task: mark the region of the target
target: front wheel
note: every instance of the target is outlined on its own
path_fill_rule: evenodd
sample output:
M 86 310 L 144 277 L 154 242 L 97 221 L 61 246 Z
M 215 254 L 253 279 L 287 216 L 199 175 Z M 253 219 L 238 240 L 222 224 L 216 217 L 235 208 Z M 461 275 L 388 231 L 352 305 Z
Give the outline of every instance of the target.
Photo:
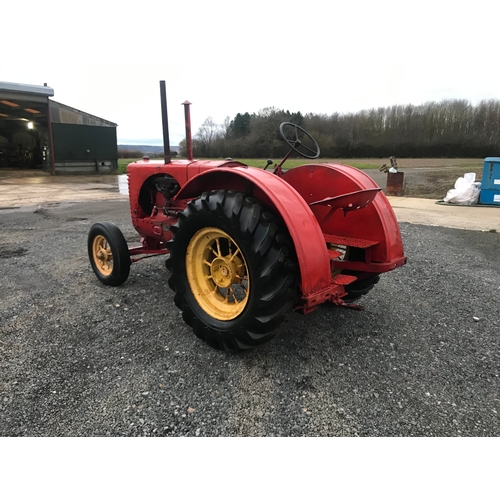
M 88 240 L 88 253 L 91 265 L 95 274 L 100 281 L 106 285 L 113 286 L 118 286 L 125 282 L 129 275 L 131 261 L 127 243 L 122 233 L 118 227 L 109 222 L 95 223 L 89 231 Z
M 168 244 L 171 256 L 166 264 L 172 275 L 168 282 L 175 293 L 175 303 L 182 311 L 185 322 L 192 327 L 195 334 L 214 348 L 232 351 L 240 351 L 257 346 L 271 339 L 296 300 L 296 267 L 293 247 L 286 232 L 282 231 L 275 218 L 263 208 L 259 202 L 240 193 L 229 191 L 211 191 L 190 202 L 185 210 L 180 215 L 178 223 L 172 227 L 173 239 Z

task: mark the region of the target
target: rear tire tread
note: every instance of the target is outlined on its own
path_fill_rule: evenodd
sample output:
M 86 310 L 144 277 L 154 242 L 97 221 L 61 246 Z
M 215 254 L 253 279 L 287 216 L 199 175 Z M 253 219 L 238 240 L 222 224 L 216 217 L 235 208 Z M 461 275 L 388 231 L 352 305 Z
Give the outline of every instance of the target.
M 194 334 L 214 348 L 231 351 L 240 351 L 260 345 L 274 337 L 277 329 L 297 300 L 297 277 L 298 270 L 290 240 L 285 231 L 281 231 L 276 218 L 264 210 L 258 201 L 239 192 L 218 190 L 205 193 L 189 203 L 176 225 L 172 226 L 173 239 L 167 244 L 171 257 L 165 264 L 172 274 L 169 284 L 175 293 L 175 303 L 182 311 L 184 321 L 193 328 Z M 245 257 L 250 278 L 250 294 L 247 305 L 240 315 L 229 321 L 220 321 L 211 317 L 200 307 L 190 289 L 186 274 L 185 258 L 187 245 L 199 228 L 213 226 L 222 229 L 237 242 Z

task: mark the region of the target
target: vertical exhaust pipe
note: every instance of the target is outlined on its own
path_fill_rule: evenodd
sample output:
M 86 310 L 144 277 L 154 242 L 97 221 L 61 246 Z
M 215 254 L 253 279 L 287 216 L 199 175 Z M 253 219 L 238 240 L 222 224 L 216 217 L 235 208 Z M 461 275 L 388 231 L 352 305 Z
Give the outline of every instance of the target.
M 187 100 L 182 104 L 184 105 L 185 119 L 186 141 L 186 154 L 189 161 L 193 160 L 193 154 L 192 141 L 191 130 L 190 111 L 190 107 L 191 103 Z
M 160 83 L 161 107 L 162 113 L 163 139 L 164 149 L 164 163 L 167 164 L 171 163 L 169 134 L 168 123 L 167 105 L 166 96 L 165 81 L 161 80 Z

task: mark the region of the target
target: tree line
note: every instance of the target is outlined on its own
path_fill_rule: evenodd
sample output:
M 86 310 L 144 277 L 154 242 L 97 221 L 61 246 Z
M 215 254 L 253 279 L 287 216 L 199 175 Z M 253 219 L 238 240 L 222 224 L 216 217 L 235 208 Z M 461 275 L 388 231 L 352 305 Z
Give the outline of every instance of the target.
M 480 158 L 488 156 L 500 156 L 500 100 L 484 100 L 475 105 L 466 100 L 457 99 L 430 102 L 420 105 L 397 105 L 351 113 L 317 114 L 286 111 L 272 107 L 263 109 L 256 113 L 238 113 L 233 119 L 227 118 L 223 124 L 218 124 L 209 116 L 193 137 L 193 155 L 199 158 L 231 157 L 236 158 L 279 158 L 289 150 L 279 134 L 279 124 L 286 121 L 294 123 L 306 129 L 317 141 L 321 149 L 321 156 L 334 158 L 387 157 L 463 157 Z M 180 143 L 180 155 L 186 156 L 185 140 Z

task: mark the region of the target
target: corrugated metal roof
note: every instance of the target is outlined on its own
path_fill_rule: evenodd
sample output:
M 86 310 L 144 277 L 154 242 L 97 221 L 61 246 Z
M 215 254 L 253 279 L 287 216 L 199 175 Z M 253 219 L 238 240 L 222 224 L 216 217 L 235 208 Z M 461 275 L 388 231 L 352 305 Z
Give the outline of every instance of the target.
M 38 120 L 47 119 L 46 106 L 49 101 L 52 114 L 51 121 L 55 123 L 72 123 L 86 125 L 94 125 L 108 127 L 117 127 L 116 123 L 107 120 L 55 101 L 48 98 L 54 96 L 54 89 L 48 86 L 30 85 L 26 84 L 0 81 L 0 112 L 9 119 L 31 119 L 36 117 Z M 29 111 L 34 107 L 36 111 Z M 6 99 L 11 102 L 5 102 Z
M 52 120 L 53 123 L 71 123 L 117 127 L 118 125 L 115 123 L 66 105 L 50 99 Z M 76 115 L 71 119 L 68 115 Z M 64 111 L 67 111 L 65 118 L 64 115 Z
M 0 81 L 0 91 L 16 92 L 23 93 L 33 94 L 38 95 L 49 97 L 54 96 L 54 89 L 45 85 L 42 86 L 38 85 L 31 85 L 18 83 L 8 82 L 4 82 Z

